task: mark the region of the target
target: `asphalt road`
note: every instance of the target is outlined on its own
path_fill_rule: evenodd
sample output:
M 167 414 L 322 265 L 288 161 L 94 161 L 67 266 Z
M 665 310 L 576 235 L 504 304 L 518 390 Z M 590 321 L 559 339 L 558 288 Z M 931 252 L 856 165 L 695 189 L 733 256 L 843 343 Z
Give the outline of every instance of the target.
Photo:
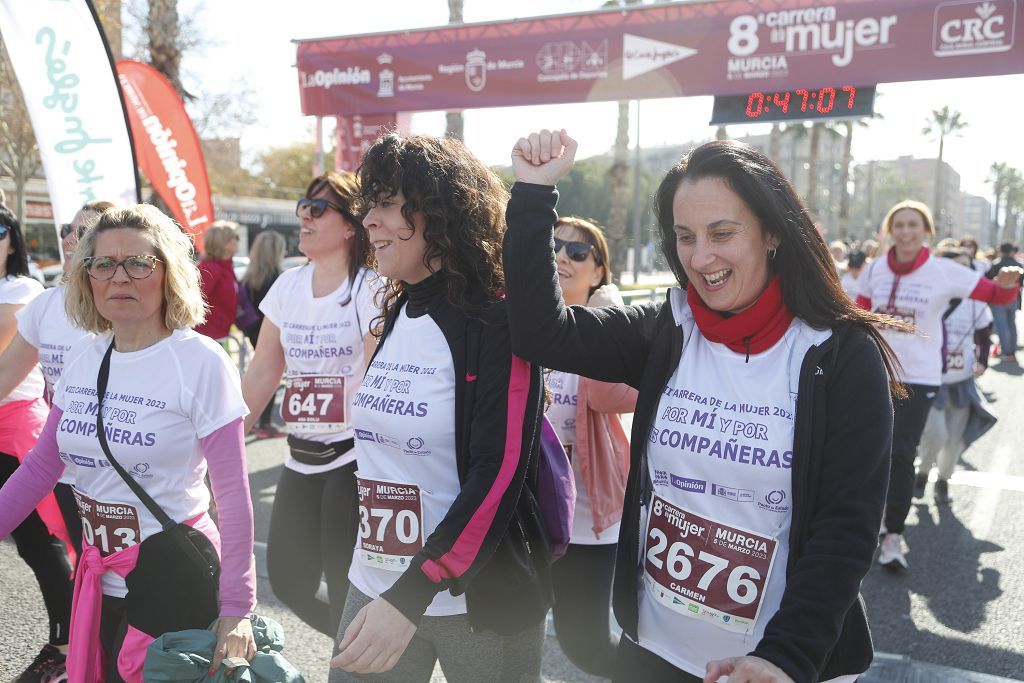
M 950 506 L 938 506 L 932 501 L 930 485 L 925 498 L 914 502 L 906 535 L 911 572 L 899 576 L 877 567 L 865 578 L 864 589 L 877 651 L 910 656 L 913 660 L 1024 680 L 1024 448 L 1024 396 L 1021 379 L 1024 370 L 1014 364 L 997 363 L 979 382 L 993 402 L 992 409 L 1001 422 L 966 453 L 950 488 L 954 499 Z M 0 681 L 9 680 L 27 664 L 42 645 L 46 632 L 43 605 L 33 578 L 17 556 L 12 543 L 3 541 L 0 545 L 0 636 L 5 645 L 0 661 Z M 259 611 L 283 623 L 288 638 L 284 654 L 303 671 L 310 683 L 325 682 L 331 640 L 307 628 L 274 599 L 265 579 L 259 580 Z M 265 540 L 274 489 L 284 454 L 284 439 L 253 442 L 248 448 L 251 485 L 258 540 Z M 554 638 L 549 638 L 544 661 L 544 680 L 552 682 L 599 681 L 578 672 L 562 655 Z

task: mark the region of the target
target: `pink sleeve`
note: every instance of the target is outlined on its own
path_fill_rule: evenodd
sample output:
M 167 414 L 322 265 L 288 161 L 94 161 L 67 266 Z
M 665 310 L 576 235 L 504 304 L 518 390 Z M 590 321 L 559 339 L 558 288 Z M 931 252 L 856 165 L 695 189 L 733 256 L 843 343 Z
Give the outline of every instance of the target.
M 50 411 L 46 422 L 34 448 L 26 455 L 22 463 L 0 490 L 0 539 L 5 537 L 24 520 L 42 499 L 53 490 L 63 473 L 66 466 L 59 456 L 59 450 L 56 439 L 56 430 L 64 411 L 54 405 Z
M 242 418 L 238 418 L 200 440 L 208 464 L 210 480 L 218 512 L 221 539 L 220 616 L 248 617 L 255 605 L 255 569 L 253 559 L 254 521 L 248 481 Z
M 995 305 L 1004 305 L 1014 302 L 1020 290 L 1020 286 L 1016 285 L 1009 289 L 998 286 L 995 282 L 982 277 L 975 288 L 971 293 L 969 298 Z

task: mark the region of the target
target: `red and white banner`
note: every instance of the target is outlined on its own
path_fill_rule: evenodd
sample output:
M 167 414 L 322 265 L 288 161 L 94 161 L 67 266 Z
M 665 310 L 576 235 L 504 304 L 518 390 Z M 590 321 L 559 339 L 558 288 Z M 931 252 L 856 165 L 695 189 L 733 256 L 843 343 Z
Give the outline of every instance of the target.
M 139 166 L 182 227 L 194 239 L 197 249 L 202 250 L 202 237 L 205 230 L 214 220 L 214 210 L 205 163 L 198 138 L 180 97 L 164 76 L 151 66 L 131 60 L 117 61 L 117 72 L 126 100 Z
M 410 115 L 406 114 L 399 115 L 391 114 L 340 116 L 336 117 L 335 142 L 335 169 L 354 171 L 358 168 L 362 156 L 380 135 L 405 129 L 407 132 Z
M 124 204 L 139 202 L 138 183 L 130 136 L 109 50 L 93 9 L 87 0 L 0 0 L 0 29 L 31 119 L 46 177 L 55 224 L 68 223 L 86 201 L 103 200 Z
M 706 95 L 732 95 L 830 86 L 1024 73 L 1024 35 L 1017 39 L 1016 21 L 1024 21 L 1024 0 L 758 0 L 720 0 L 712 2 L 663 3 L 653 6 L 492 23 L 300 41 L 296 50 L 302 113 L 320 116 Z

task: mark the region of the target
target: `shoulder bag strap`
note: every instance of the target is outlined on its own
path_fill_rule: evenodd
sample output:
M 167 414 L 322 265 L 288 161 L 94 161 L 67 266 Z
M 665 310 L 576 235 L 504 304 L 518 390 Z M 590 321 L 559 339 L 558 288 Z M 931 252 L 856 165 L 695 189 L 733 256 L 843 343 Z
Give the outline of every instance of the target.
M 114 348 L 114 342 L 113 337 L 101 363 L 97 379 L 97 433 L 101 448 L 114 469 L 166 531 L 177 525 L 151 497 L 124 469 L 112 455 L 103 426 L 103 399 L 108 383 L 111 356 Z

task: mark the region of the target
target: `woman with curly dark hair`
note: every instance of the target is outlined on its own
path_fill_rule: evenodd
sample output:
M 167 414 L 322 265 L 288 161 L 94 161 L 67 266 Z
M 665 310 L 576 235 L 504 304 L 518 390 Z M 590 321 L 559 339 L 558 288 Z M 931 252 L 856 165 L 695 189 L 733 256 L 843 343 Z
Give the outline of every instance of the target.
M 538 506 L 525 484 L 532 476 L 542 404 L 542 371 L 512 355 L 501 291 L 504 283 L 501 250 L 507 192 L 495 175 L 455 139 L 388 135 L 378 140 L 365 154 L 359 173 L 366 214 L 363 221 L 379 272 L 390 279 L 385 291 L 378 348 L 354 401 L 360 528 L 349 574 L 351 586 L 342 619 L 330 682 L 362 680 L 364 674 L 388 673 L 372 680 L 427 681 L 439 660 L 448 681 L 538 681 L 545 615 L 551 603 L 550 552 L 539 522 Z

